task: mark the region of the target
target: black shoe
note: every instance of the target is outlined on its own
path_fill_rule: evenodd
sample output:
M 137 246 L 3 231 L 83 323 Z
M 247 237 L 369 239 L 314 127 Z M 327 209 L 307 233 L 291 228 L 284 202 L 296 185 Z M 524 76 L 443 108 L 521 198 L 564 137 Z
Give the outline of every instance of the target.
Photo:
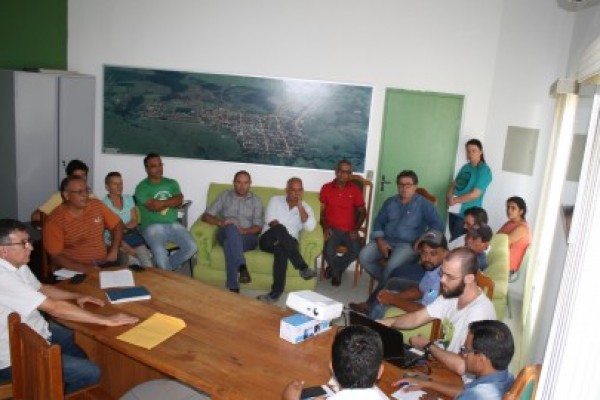
M 257 296 L 257 300 L 258 300 L 265 303 L 270 304 L 277 302 L 279 298 L 282 295 L 278 295 L 272 292 L 271 292 Z
M 236 289 L 229 289 L 230 292 L 237 293 L 239 294 L 240 293 L 240 289 L 238 288 L 234 288 Z
M 332 271 L 331 267 L 327 266 L 325 269 L 324 274 L 325 279 L 327 280 L 331 278 L 332 276 Z
M 241 265 L 239 269 L 239 280 L 238 278 L 239 283 L 246 284 L 250 283 L 251 281 L 251 277 L 247 268 L 245 265 Z
M 335 287 L 340 286 L 341 284 L 341 277 L 333 276 L 332 275 L 331 281 L 331 285 Z
M 299 272 L 300 276 L 305 280 L 309 280 L 314 278 L 316 274 L 315 273 L 312 268 L 306 267 L 305 267 L 299 270 Z

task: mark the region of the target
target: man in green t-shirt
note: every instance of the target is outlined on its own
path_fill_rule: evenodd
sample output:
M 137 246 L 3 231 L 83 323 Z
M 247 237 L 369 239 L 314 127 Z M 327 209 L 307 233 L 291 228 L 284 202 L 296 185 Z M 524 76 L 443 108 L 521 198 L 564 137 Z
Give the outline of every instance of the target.
M 155 153 L 150 153 L 144 159 L 144 164 L 148 177 L 140 182 L 135 188 L 135 199 L 140 211 L 140 222 L 141 232 L 146 242 L 150 247 L 157 266 L 163 269 L 173 270 L 190 258 L 197 252 L 196 244 L 187 229 L 178 222 L 178 208 L 183 204 L 183 195 L 176 180 L 163 177 L 163 164 L 160 156 Z M 165 247 L 168 242 L 175 243 L 180 249 L 169 255 Z

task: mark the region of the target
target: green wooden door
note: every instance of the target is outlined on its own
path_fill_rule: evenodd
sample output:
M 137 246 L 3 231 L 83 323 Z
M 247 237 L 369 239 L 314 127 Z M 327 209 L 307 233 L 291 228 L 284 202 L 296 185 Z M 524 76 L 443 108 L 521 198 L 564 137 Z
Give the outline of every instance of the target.
M 383 128 L 378 173 L 375 185 L 375 202 L 373 212 L 375 217 L 385 199 L 398 193 L 395 181 L 397 173 L 405 169 L 414 170 L 419 178 L 419 186 L 425 188 L 438 198 L 437 208 L 442 219 L 446 220 L 447 210 L 445 194 L 454 174 L 455 160 L 460 129 L 464 96 L 457 95 L 412 91 L 397 89 L 387 89 L 386 94 Z

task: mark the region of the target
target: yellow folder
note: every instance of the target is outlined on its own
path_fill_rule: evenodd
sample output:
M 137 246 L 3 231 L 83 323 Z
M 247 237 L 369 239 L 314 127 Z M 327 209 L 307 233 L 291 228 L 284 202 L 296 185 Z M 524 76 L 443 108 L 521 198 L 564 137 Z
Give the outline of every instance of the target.
M 117 339 L 148 349 L 151 349 L 169 338 L 186 327 L 185 320 L 160 313 L 154 313 L 151 317 L 129 330 L 118 336 Z

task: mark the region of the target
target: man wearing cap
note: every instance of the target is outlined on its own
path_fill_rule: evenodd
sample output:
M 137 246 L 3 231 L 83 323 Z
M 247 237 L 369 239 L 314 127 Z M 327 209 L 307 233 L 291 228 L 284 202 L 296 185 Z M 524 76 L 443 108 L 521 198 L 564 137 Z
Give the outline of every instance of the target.
M 371 276 L 378 281 L 381 289 L 394 270 L 405 265 L 410 266 L 417 260 L 418 254 L 414 246 L 418 238 L 429 229 L 443 230 L 443 224 L 432 202 L 416 193 L 418 178 L 413 170 L 404 170 L 397 175 L 397 182 L 398 194 L 389 198 L 385 201 L 374 222 L 371 237 L 373 241 L 363 248 L 359 255 L 360 262 Z M 411 274 L 410 268 L 402 268 L 407 274 Z M 422 276 L 422 272 L 414 279 L 418 281 Z M 381 262 L 382 258 L 388 259 L 386 263 Z
M 407 312 L 416 311 L 433 302 L 439 294 L 440 278 L 440 268 L 447 251 L 447 241 L 443 234 L 436 230 L 431 230 L 422 235 L 418 241 L 417 247 L 420 254 L 420 264 L 414 265 L 414 269 L 423 270 L 424 274 L 420 282 L 399 277 L 393 272 L 381 291 L 374 291 L 369 297 L 366 303 L 350 303 L 349 307 L 355 311 L 367 314 L 371 319 L 378 319 L 382 318 L 388 306 L 395 306 Z
M 467 247 L 474 251 L 477 255 L 477 261 L 478 261 L 480 270 L 483 271 L 487 268 L 487 253 L 489 250 L 489 243 L 493 235 L 491 228 L 487 224 L 483 224 L 473 225 L 467 230 L 465 242 Z
M 458 355 L 461 346 L 465 343 L 468 331 L 468 325 L 474 321 L 496 319 L 496 314 L 492 303 L 477 285 L 476 276 L 479 271 L 476 254 L 468 248 L 462 247 L 449 252 L 444 259 L 441 267 L 440 294 L 432 303 L 417 311 L 407 313 L 394 318 L 389 318 L 379 321 L 385 325 L 401 329 L 413 329 L 435 319 L 441 320 L 443 333 L 442 338 L 434 343 L 420 334 L 410 338 L 411 344 L 428 352 L 451 370 L 461 375 L 465 373 L 465 366 L 464 359 Z

